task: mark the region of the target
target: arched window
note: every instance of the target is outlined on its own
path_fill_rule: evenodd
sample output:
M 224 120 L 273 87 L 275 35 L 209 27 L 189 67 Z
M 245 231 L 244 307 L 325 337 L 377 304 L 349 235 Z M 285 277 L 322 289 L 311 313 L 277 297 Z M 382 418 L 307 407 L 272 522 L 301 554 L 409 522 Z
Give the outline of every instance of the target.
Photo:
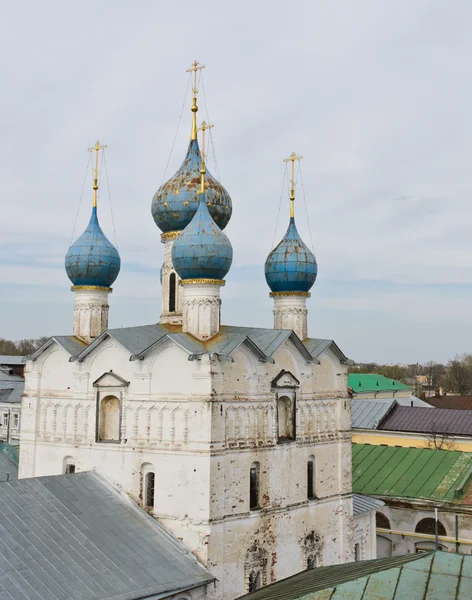
M 155 484 L 155 476 L 154 472 L 149 472 L 145 475 L 144 488 L 144 505 L 150 508 L 154 508 Z
M 65 473 L 66 474 L 74 474 L 75 472 L 75 465 L 73 464 L 69 464 L 66 466 Z
M 99 441 L 119 441 L 120 437 L 120 402 L 118 398 L 114 396 L 107 396 L 102 399 L 100 404 L 99 427 Z
M 254 462 L 251 466 L 250 471 L 250 488 L 249 492 L 250 506 L 250 510 L 256 510 L 260 508 L 260 466 L 258 462 Z
M 386 516 L 379 512 L 376 512 L 376 527 L 390 530 L 391 526 L 389 520 Z
M 176 308 L 176 276 L 174 272 L 172 272 L 169 277 L 169 312 L 175 312 Z
M 315 484 L 315 457 L 310 455 L 307 465 L 307 499 L 316 499 Z
M 278 430 L 278 441 L 281 442 L 294 439 L 294 417 L 293 402 L 288 396 L 283 396 L 277 399 L 277 408 Z
M 75 459 L 71 456 L 66 456 L 63 460 L 63 473 L 66 474 L 71 474 L 75 473 Z
M 249 579 L 248 592 L 254 592 L 258 590 L 261 586 L 261 576 L 259 571 L 252 571 L 249 575 Z
M 354 547 L 354 559 L 356 562 L 360 560 L 360 544 L 358 543 L 356 543 Z
M 415 529 L 415 533 L 420 533 L 432 535 L 435 535 L 435 518 L 424 518 L 418 522 Z M 447 535 L 444 525 L 438 520 L 438 535 L 443 536 Z

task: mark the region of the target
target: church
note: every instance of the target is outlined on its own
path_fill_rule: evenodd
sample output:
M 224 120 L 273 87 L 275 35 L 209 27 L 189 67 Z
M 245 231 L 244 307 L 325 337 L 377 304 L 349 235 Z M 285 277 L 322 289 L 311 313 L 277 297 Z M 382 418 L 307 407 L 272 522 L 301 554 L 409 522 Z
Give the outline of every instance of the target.
M 294 212 L 295 187 L 292 175 L 289 222 L 285 236 L 266 259 L 265 276 L 273 302 L 274 329 L 223 325 L 220 292 L 232 262 L 233 248 L 224 230 L 232 215 L 232 202 L 229 193 L 206 168 L 204 141 L 197 140 L 197 63 L 193 65 L 192 137 L 179 171 L 158 189 L 152 200 L 152 214 L 164 245 L 164 262 L 161 269 L 162 303 L 160 322 L 119 329 L 108 329 L 109 296 L 120 271 L 121 257 L 99 226 L 97 199 L 100 144 L 96 143 L 92 213 L 86 230 L 69 249 L 64 262 L 75 299 L 71 332 L 51 338 L 27 359 L 21 419 L 20 478 L 96 471 L 147 511 L 217 579 L 207 590 L 205 598 L 229 600 L 309 568 L 375 557 L 375 528 L 355 529 L 351 480 L 351 416 L 347 385 L 347 358 L 333 341 L 309 337 L 307 301 L 317 276 L 317 261 L 297 231 Z

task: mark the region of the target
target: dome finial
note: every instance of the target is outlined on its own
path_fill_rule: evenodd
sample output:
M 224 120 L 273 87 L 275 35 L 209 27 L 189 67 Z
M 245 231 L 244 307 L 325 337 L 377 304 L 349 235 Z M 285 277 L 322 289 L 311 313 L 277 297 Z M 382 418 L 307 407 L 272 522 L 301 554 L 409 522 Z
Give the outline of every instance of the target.
M 188 68 L 186 72 L 193 72 L 193 101 L 191 109 L 192 113 L 192 125 L 191 140 L 197 140 L 197 125 L 196 114 L 198 110 L 197 101 L 197 71 L 202 69 L 206 67 L 203 65 L 199 65 L 198 61 L 194 61 L 194 62 L 189 70 Z
M 290 202 L 290 218 L 294 218 L 294 212 L 295 190 L 295 177 L 294 173 L 295 167 L 295 161 L 304 158 L 301 156 L 296 156 L 296 152 L 292 152 L 289 158 L 285 159 L 284 158 L 284 162 L 292 162 L 291 171 L 291 179 Z
M 93 170 L 94 179 L 93 186 L 93 207 L 96 208 L 97 206 L 97 194 L 99 186 L 98 185 L 98 162 L 99 152 L 101 149 L 105 149 L 108 147 L 105 145 L 101 145 L 98 140 L 95 145 L 87 150 L 91 152 L 95 151 L 95 166 Z

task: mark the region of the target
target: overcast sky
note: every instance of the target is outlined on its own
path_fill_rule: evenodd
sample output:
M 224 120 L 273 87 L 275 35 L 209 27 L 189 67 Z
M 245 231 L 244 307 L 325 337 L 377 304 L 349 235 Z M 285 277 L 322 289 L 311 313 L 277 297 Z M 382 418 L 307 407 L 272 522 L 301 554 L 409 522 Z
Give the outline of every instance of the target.
M 110 300 L 110 327 L 157 323 L 160 313 L 159 271 L 164 250 L 150 212 L 151 198 L 162 181 L 181 112 L 188 81 L 186 70 L 195 59 L 206 65 L 203 79 L 220 179 L 233 198 L 233 217 L 226 230 L 234 247 L 234 261 L 223 292 L 223 322 L 231 324 L 272 327 L 272 306 L 262 267 L 272 244 L 284 173 L 283 159 L 294 150 L 303 156 L 302 166 L 309 219 L 320 274 L 308 302 L 310 336 L 334 339 L 346 354 L 356 361 L 403 362 L 445 361 L 461 352 L 472 351 L 472 162 L 471 3 L 465 0 L 326 1 L 218 1 L 186 2 L 103 0 L 1 2 L 0 7 L 0 247 L 0 337 L 16 339 L 72 332 L 73 295 L 63 265 L 75 221 L 88 158 L 87 148 L 98 139 L 108 145 L 107 159 L 111 196 L 122 268 Z M 189 95 L 166 177 L 177 170 L 187 149 L 191 119 Z M 89 218 L 92 192 L 89 177 L 78 216 L 75 238 L 84 230 Z M 104 232 L 115 241 L 105 185 L 100 196 L 99 215 Z M 307 244 L 311 244 L 300 184 L 297 191 L 297 225 Z M 289 221 L 286 188 L 275 238 L 279 241 Z M 199 120 L 208 117 L 201 94 Z M 216 173 L 210 150 L 209 170 Z

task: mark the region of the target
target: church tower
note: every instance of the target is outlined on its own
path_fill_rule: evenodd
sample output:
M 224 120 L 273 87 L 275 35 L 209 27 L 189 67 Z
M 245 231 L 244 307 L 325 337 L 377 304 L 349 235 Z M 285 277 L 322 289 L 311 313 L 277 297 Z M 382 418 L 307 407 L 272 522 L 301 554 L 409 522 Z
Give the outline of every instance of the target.
M 281 241 L 269 255 L 265 264 L 265 275 L 267 283 L 271 291 L 270 295 L 274 300 L 274 329 L 292 329 L 302 341 L 308 336 L 306 299 L 310 297 L 309 291 L 315 282 L 317 275 L 317 263 L 314 255 L 302 240 L 296 228 L 294 212 L 295 191 L 294 162 L 302 158 L 293 153 L 285 162 L 291 162 L 290 219 L 289 226 L 285 235 Z
M 108 328 L 108 296 L 112 291 L 111 286 L 119 274 L 121 261 L 118 251 L 107 238 L 100 227 L 97 211 L 98 173 L 98 159 L 99 151 L 105 148 L 97 141 L 94 147 L 88 150 L 95 152 L 95 158 L 92 213 L 89 223 L 85 231 L 70 247 L 65 258 L 65 266 L 67 274 L 73 285 L 72 290 L 75 294 L 75 299 L 73 325 L 73 335 L 89 344 Z
M 184 288 L 180 284 L 180 278 L 174 266 L 172 258 L 172 248 L 176 239 L 192 220 L 200 205 L 200 197 L 202 156 L 197 139 L 197 95 L 197 73 L 205 67 L 195 61 L 189 71 L 193 80 L 192 122 L 191 137 L 186 156 L 182 164 L 175 174 L 165 183 L 161 185 L 152 200 L 151 211 L 156 224 L 162 232 L 160 241 L 165 245 L 164 262 L 161 269 L 162 307 L 160 322 L 178 325 L 182 325 Z M 205 177 L 205 194 L 209 213 L 222 231 L 231 219 L 232 209 L 232 201 L 226 189 L 206 170 Z M 203 132 L 211 127 L 203 123 L 201 128 Z

